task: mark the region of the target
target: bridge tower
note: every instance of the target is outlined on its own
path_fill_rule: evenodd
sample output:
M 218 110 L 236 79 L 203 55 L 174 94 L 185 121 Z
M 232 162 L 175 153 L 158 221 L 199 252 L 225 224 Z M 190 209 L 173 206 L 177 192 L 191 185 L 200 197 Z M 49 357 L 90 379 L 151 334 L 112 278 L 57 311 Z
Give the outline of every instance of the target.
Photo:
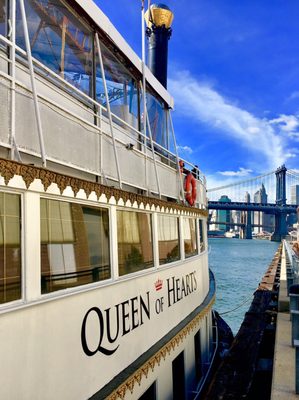
M 286 174 L 287 168 L 283 165 L 277 169 L 275 173 L 276 177 L 276 204 L 282 207 L 286 205 Z M 287 234 L 287 213 L 282 210 L 277 210 L 277 212 L 275 215 L 275 229 L 272 235 L 271 240 L 280 242 Z
M 286 204 L 286 174 L 287 168 L 283 165 L 277 169 L 275 173 L 276 177 L 276 204 L 281 206 L 285 206 Z

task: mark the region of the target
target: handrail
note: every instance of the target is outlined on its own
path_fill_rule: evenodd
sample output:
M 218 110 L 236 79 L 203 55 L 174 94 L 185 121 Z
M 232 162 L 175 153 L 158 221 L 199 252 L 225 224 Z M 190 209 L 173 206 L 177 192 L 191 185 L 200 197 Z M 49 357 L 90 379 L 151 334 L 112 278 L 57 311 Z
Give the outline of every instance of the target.
M 61 82 L 61 84 L 65 86 L 74 92 L 78 95 L 102 110 L 107 112 L 107 108 L 70 83 L 57 74 L 39 61 L 36 58 L 32 57 L 33 63 L 37 66 L 45 71 L 45 72 Z M 143 138 L 143 140 L 148 139 L 143 133 L 113 113 L 111 113 L 113 118 L 117 120 L 129 128 L 137 134 Z M 154 141 L 153 141 L 155 146 L 167 153 L 175 159 L 176 158 L 176 154 L 162 146 L 162 145 Z M 2 35 L 0 35 L 0 41 L 2 40 L 6 44 L 11 47 L 13 46 L 13 43 L 8 39 Z M 16 51 L 20 53 L 21 55 L 26 56 L 26 51 L 19 47 L 20 46 L 15 45 Z M 182 158 L 181 158 L 184 162 L 192 167 L 196 165 Z M 200 179 L 203 183 L 204 177 L 201 173 Z M 93 115 L 97 114 L 91 109 L 90 112 Z M 145 142 L 139 141 L 140 145 Z M 7 60 L 9 62 L 11 61 Z M 157 154 L 160 155 L 160 153 Z

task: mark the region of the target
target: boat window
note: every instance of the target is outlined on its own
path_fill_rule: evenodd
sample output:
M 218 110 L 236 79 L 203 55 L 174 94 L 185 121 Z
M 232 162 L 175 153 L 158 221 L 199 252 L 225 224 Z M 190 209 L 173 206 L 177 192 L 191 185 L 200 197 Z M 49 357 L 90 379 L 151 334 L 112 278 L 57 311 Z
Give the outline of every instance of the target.
M 20 199 L 20 195 L 1 192 L 0 195 L 0 303 L 4 303 L 19 299 L 21 298 L 21 232 L 20 228 L 21 224 Z
M 61 0 L 25 0 L 25 5 L 32 55 L 37 59 L 64 79 L 81 90 L 92 97 L 92 64 L 93 56 L 92 47 L 93 35 L 79 20 L 75 15 L 71 13 Z M 21 48 L 26 49 L 20 7 L 17 3 L 16 30 L 16 42 Z
M 6 35 L 6 30 L 7 12 L 7 0 L 0 0 L 0 34 L 4 36 Z
M 199 238 L 200 248 L 200 252 L 201 252 L 205 251 L 206 247 L 206 241 L 204 233 L 203 224 L 204 223 L 203 220 L 199 219 Z
M 156 400 L 156 382 L 154 382 L 143 394 L 138 400 Z
M 163 102 L 159 100 L 156 96 L 149 92 L 145 95 L 147 96 L 147 110 L 151 129 L 152 137 L 153 141 L 157 143 L 164 148 L 168 149 L 167 131 L 166 126 L 166 114 Z
M 196 255 L 198 252 L 196 236 L 196 220 L 191 218 L 184 218 L 183 221 L 183 237 L 184 241 L 185 257 L 190 257 Z
M 53 200 L 41 199 L 41 279 L 42 293 L 46 293 L 75 286 L 82 285 L 110 278 L 111 277 L 110 266 L 109 243 L 109 227 L 108 210 L 99 208 L 91 207 L 75 203 L 71 203 Z
M 182 352 L 173 360 L 172 365 L 172 377 L 173 395 L 172 399 L 175 400 L 181 400 L 186 398 L 185 389 L 185 369 L 184 356 L 184 352 Z
M 201 340 L 201 333 L 199 329 L 194 336 L 194 348 L 195 364 L 195 368 L 196 386 L 202 377 L 203 373 L 202 367 L 203 369 L 202 360 Z
M 107 48 L 101 43 L 101 50 L 105 73 L 105 77 L 107 88 L 111 112 L 138 130 L 138 96 L 137 83 L 125 68 Z M 96 100 L 104 106 L 106 107 L 106 100 L 100 65 L 97 51 L 96 56 Z
M 179 234 L 178 222 L 178 218 L 173 216 L 163 215 L 158 215 L 158 236 L 159 258 L 159 263 L 162 264 L 169 263 L 180 259 Z
M 153 256 L 152 233 L 152 229 L 151 214 L 146 213 L 118 210 L 117 215 L 118 255 L 119 271 L 119 275 L 123 275 L 142 270 L 148 268 L 153 267 Z

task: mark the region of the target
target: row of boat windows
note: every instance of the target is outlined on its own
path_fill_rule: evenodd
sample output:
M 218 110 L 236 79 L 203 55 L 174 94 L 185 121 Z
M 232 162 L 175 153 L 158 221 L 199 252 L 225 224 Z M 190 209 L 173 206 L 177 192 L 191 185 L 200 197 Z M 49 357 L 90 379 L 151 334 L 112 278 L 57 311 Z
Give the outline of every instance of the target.
M 24 0 L 25 5 L 32 55 L 42 63 L 64 79 L 106 107 L 106 100 L 98 53 L 96 45 L 95 32 L 80 19 L 63 0 Z M 143 104 L 138 82 L 125 67 L 105 45 L 101 43 L 102 55 L 111 111 L 137 129 L 141 128 Z M 147 96 L 148 114 L 152 131 L 153 140 L 162 146 L 168 148 L 166 136 L 166 115 L 163 102 L 148 89 Z M 16 44 L 26 50 L 23 27 L 19 1 L 17 2 L 16 15 Z M 9 30 L 7 19 L 9 7 L 9 0 L 0 0 L 0 34 L 6 35 Z
M 112 272 L 110 252 L 111 240 L 109 213 L 108 209 L 90 206 L 77 203 L 46 199 L 40 199 L 40 242 L 41 264 L 41 290 L 42 294 L 112 278 Z M 203 233 L 203 221 L 198 219 L 183 217 L 180 225 L 178 216 L 157 215 L 157 237 L 154 242 L 153 227 L 153 214 L 144 212 L 117 210 L 118 275 L 121 276 L 154 267 L 154 248 L 158 248 L 159 266 L 185 258 L 192 257 L 205 250 L 205 241 Z M 21 298 L 22 277 L 21 258 L 21 200 L 20 195 L 0 192 L 0 304 Z M 183 249 L 180 243 L 180 235 L 183 239 Z

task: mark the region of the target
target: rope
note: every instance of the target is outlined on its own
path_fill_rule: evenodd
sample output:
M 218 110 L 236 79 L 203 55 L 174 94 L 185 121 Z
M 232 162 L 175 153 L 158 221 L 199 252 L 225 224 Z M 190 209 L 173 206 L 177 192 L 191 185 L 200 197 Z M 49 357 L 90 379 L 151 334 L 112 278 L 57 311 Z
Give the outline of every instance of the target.
M 218 314 L 221 315 L 219 316 L 224 315 L 230 313 L 240 308 L 247 302 L 253 298 L 253 293 L 251 296 L 247 298 L 240 304 L 234 308 L 228 311 L 226 311 Z

